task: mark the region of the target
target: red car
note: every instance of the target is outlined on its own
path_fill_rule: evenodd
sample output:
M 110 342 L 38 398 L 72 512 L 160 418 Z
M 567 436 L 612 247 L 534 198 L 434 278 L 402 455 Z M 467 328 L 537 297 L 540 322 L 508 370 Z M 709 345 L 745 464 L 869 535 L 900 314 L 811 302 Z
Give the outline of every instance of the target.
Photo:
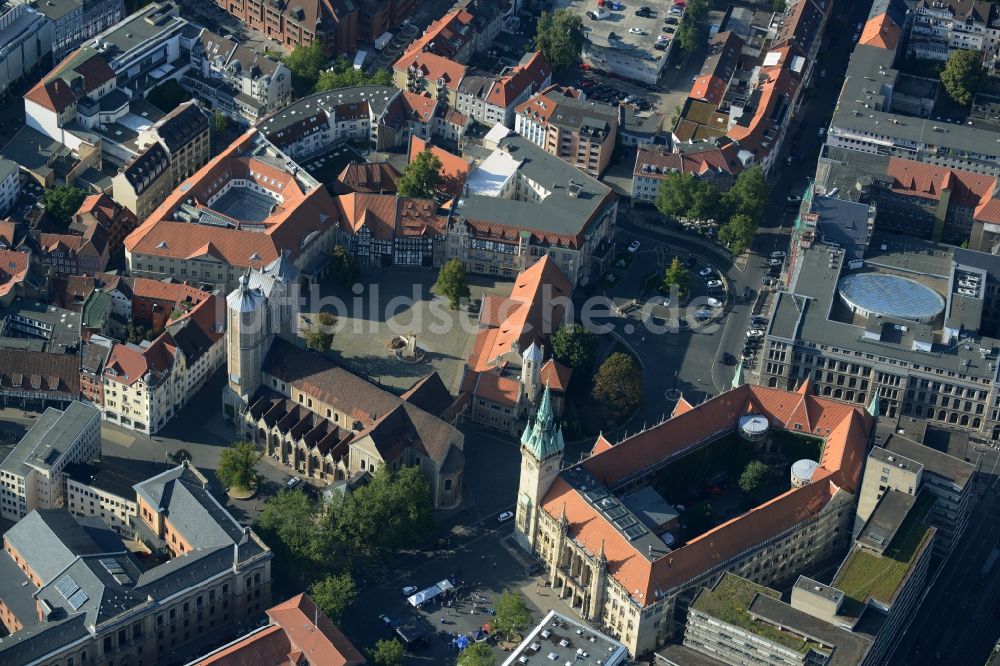
M 709 488 L 708 492 L 714 495 L 721 495 L 723 491 L 723 490 L 720 486 L 716 485 Z

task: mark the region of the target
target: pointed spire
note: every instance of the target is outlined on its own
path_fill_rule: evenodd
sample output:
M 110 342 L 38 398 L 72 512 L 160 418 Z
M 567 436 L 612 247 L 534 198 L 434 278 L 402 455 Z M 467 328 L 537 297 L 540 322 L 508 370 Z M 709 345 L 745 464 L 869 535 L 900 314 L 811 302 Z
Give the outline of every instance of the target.
M 606 540 L 602 539 L 599 551 L 597 555 L 597 560 L 602 563 L 606 562 L 605 549 L 605 541 Z
M 880 410 L 880 393 L 877 385 L 874 389 L 871 400 L 865 410 L 874 418 L 878 418 Z
M 736 368 L 735 373 L 733 379 L 731 383 L 731 388 L 734 389 L 738 388 L 743 382 L 743 359 L 741 358 Z
M 567 523 L 566 510 L 566 502 L 564 501 L 562 505 L 560 514 L 559 518 L 559 522 L 562 526 Z
M 560 455 L 565 447 L 561 428 L 557 422 L 552 409 L 550 389 L 546 386 L 533 424 L 530 420 L 521 438 L 522 445 L 530 450 L 535 457 L 540 460 L 555 455 Z

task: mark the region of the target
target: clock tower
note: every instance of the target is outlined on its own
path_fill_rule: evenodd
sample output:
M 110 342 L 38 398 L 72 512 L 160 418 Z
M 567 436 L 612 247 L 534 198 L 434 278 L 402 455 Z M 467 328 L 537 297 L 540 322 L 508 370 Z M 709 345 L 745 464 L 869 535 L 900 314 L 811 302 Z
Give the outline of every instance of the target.
M 540 504 L 551 485 L 560 471 L 564 450 L 564 442 L 561 428 L 553 415 L 549 388 L 546 386 L 534 421 L 529 420 L 521 439 L 521 458 L 520 477 L 516 508 L 516 521 L 515 536 L 521 544 L 534 552 L 537 535 Z

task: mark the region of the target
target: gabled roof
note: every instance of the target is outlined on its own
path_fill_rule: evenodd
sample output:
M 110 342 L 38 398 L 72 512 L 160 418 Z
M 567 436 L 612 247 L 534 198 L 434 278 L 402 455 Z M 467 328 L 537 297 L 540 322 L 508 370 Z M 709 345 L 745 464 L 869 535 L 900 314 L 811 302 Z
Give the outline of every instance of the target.
M 68 56 L 37 84 L 25 94 L 25 99 L 32 101 L 49 110 L 60 114 L 81 98 L 93 92 L 116 77 L 104 56 L 89 47 L 82 47 Z
M 346 194 L 351 192 L 370 193 L 395 193 L 397 181 L 401 175 L 390 163 L 386 162 L 363 163 L 351 162 L 337 175 L 336 194 Z
M 530 94 L 540 90 L 551 78 L 553 70 L 551 65 L 539 50 L 527 56 L 528 60 L 518 65 L 509 73 L 501 77 L 489 90 L 485 98 L 486 103 L 503 108 L 507 108 L 526 92 Z
M 441 190 L 452 196 L 458 196 L 471 168 L 470 163 L 463 158 L 428 142 L 423 139 L 411 134 L 409 148 L 408 161 L 412 162 L 420 152 L 428 150 L 442 162 L 441 172 L 443 179 Z
M 902 34 L 902 28 L 886 13 L 869 19 L 866 23 L 859 40 L 859 44 L 888 50 L 895 51 Z
M 410 51 L 402 56 L 394 65 L 394 69 L 406 72 L 411 69 L 420 72 L 425 79 L 435 82 L 442 81 L 449 90 L 457 91 L 461 81 L 467 73 L 467 67 L 453 60 L 433 53 L 420 51 Z
M 124 552 L 125 548 L 118 536 L 99 519 L 94 517 L 77 518 L 63 509 L 38 509 L 30 512 L 4 534 L 4 543 L 14 550 L 41 581 L 43 586 L 52 581 L 70 565 L 77 557 Z

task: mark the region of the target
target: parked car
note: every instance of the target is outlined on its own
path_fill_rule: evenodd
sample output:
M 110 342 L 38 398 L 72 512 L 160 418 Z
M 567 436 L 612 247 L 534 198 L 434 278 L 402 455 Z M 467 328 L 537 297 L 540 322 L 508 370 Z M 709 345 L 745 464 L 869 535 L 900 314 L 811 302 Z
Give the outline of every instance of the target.
M 402 588 L 402 594 L 404 597 L 408 597 L 414 594 L 418 591 L 417 587 L 413 586 L 406 586 Z
M 801 197 L 796 195 L 791 195 L 786 198 L 786 203 L 791 204 L 797 204 L 801 202 Z
M 664 22 L 668 25 L 678 25 L 679 23 L 678 19 L 674 17 L 668 17 Z
M 393 620 L 388 616 L 384 614 L 379 614 L 378 619 L 386 625 L 392 627 L 394 624 Z
M 769 258 L 774 259 L 784 259 L 785 255 L 786 254 L 782 251 L 772 251 L 769 256 Z
M 705 267 L 698 273 L 701 278 L 706 278 L 712 275 L 714 271 L 711 267 Z
M 763 276 L 761 282 L 764 286 L 768 286 L 768 287 L 772 286 L 776 284 L 776 280 L 768 276 Z
M 711 307 L 715 308 L 722 307 L 722 301 L 718 299 L 709 297 L 707 300 L 707 304 Z
M 744 301 L 748 301 L 754 297 L 755 293 L 753 289 L 749 287 L 744 287 L 742 296 Z
M 778 266 L 780 267 L 783 263 L 782 259 L 773 258 L 768 260 L 768 265 L 772 267 Z
M 510 511 L 504 511 L 499 514 L 498 519 L 498 523 L 503 523 L 508 521 L 514 518 L 514 513 Z
M 758 338 L 763 336 L 764 332 L 759 329 L 751 329 L 747 331 L 747 336 L 751 338 Z
M 630 29 L 629 27 L 629 33 L 634 34 L 641 35 L 646 34 L 645 31 L 639 28 L 635 27 L 631 27 Z
M 294 477 L 289 477 L 284 484 L 286 489 L 293 489 L 301 483 L 301 479 Z
M 752 317 L 752 323 L 759 326 L 766 325 L 770 320 L 766 317 L 758 315 Z
M 640 241 L 634 240 L 629 244 L 628 248 L 628 252 L 635 253 L 639 249 L 640 245 Z
M 716 279 L 712 279 L 707 281 L 706 286 L 710 288 L 719 287 L 723 286 L 721 281 Z
M 722 360 L 723 364 L 728 366 L 735 365 L 737 361 L 735 357 L 727 352 L 722 355 Z
M 525 569 L 524 574 L 528 576 L 531 576 L 536 574 L 542 570 L 542 564 L 535 562 Z

